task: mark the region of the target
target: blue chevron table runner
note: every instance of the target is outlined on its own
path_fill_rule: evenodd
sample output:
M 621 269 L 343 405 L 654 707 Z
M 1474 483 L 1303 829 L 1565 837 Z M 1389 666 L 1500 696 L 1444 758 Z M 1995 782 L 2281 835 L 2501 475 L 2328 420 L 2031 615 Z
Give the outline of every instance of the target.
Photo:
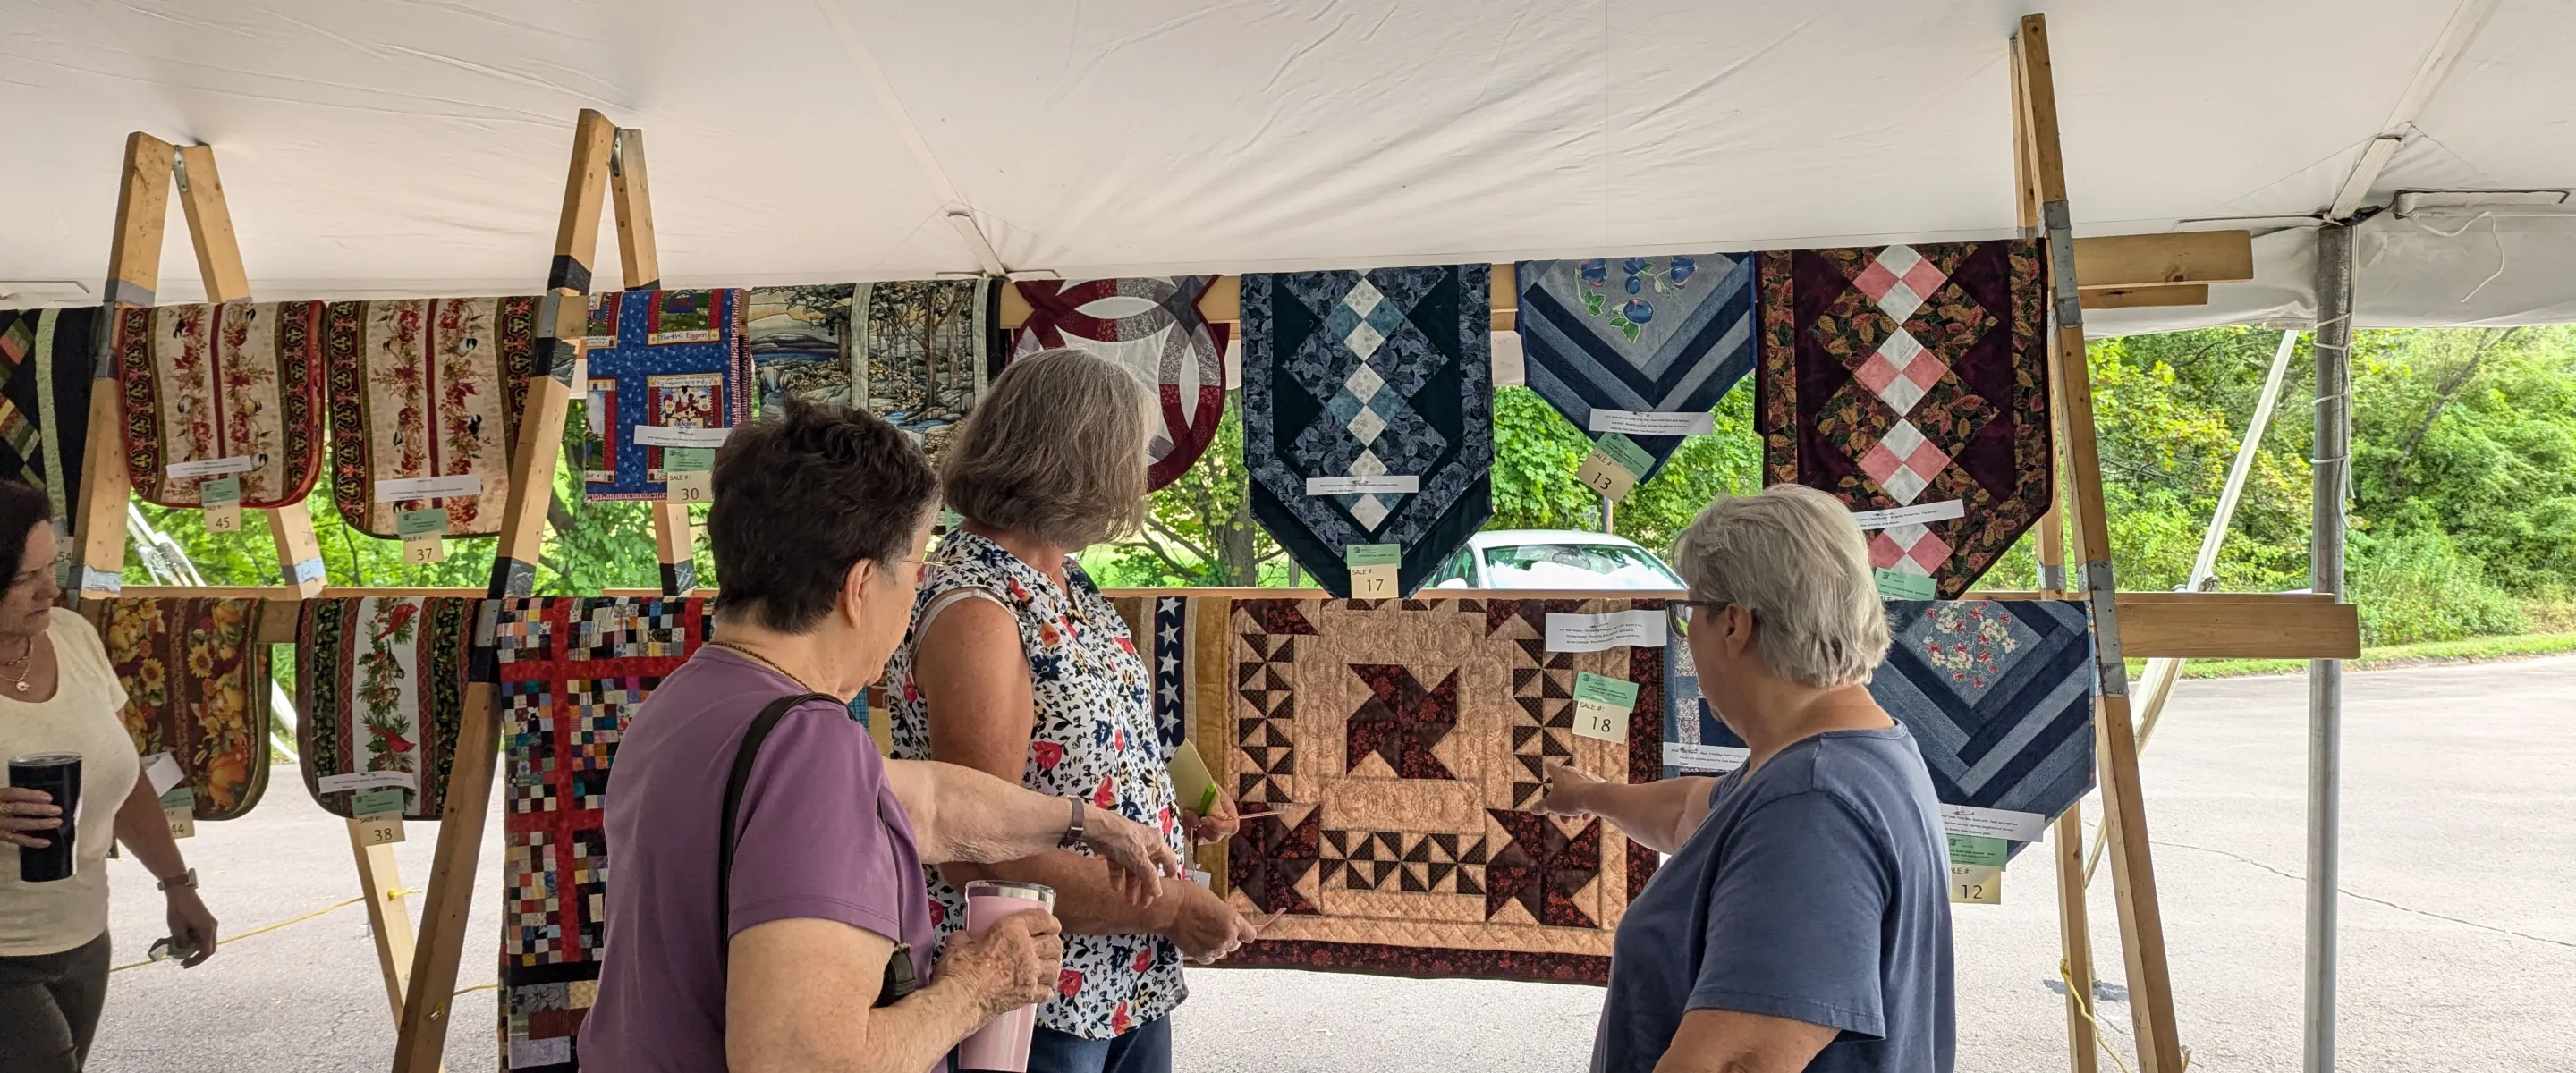
M 1684 436 L 1595 427 L 1595 410 L 1658 415 L 1698 415 L 1699 431 L 1705 431 L 1708 411 L 1753 367 L 1755 352 L 1754 256 L 1750 254 L 1712 254 L 1520 262 L 1516 265 L 1517 327 L 1523 345 L 1526 383 L 1577 427 L 1596 440 L 1607 431 L 1624 432 L 1655 460 L 1650 478 L 1682 443 Z

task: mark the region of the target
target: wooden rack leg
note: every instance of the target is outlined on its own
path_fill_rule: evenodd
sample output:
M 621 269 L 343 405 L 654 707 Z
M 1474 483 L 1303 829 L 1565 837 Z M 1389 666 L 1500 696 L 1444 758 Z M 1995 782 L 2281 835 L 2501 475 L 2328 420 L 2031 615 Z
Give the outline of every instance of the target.
M 541 313 L 538 367 L 531 378 L 490 589 L 493 598 L 531 593 L 572 385 L 580 373 L 587 318 L 586 301 L 615 127 L 598 111 L 583 109 L 577 125 L 546 301 Z M 468 688 L 411 978 L 404 1002 L 393 1067 L 394 1073 L 431 1073 L 440 1067 L 464 944 L 467 916 L 476 893 L 475 878 L 498 755 L 499 713 L 492 683 L 472 683 Z
M 2180 1073 L 2182 1062 L 2120 641 L 2094 418 L 2085 355 L 2080 299 L 2074 277 L 2072 242 L 2045 18 L 2032 14 L 2021 19 L 2016 51 L 2033 149 L 2032 164 L 2050 247 L 2050 299 L 2055 312 L 2064 418 L 2061 446 L 2068 468 L 2069 499 L 2082 553 L 2080 583 L 2093 605 L 2101 699 L 2096 713 L 2098 758 L 2105 816 L 2115 846 L 2112 863 L 2138 1051 L 2142 1073 Z
M 628 290 L 659 289 L 660 274 L 649 190 L 649 177 L 642 130 L 624 127 L 616 132 L 610 159 L 611 181 L 624 284 Z M 661 501 L 652 505 L 662 589 L 668 595 L 686 595 L 696 587 L 691 519 L 685 504 Z
M 78 496 L 74 526 L 80 565 L 71 584 L 80 599 L 107 598 L 119 592 L 127 540 L 126 508 L 132 496 L 121 436 L 122 412 L 112 366 L 101 361 L 92 393 L 84 475 Z M 155 301 L 172 174 L 178 152 L 171 144 L 137 131 L 126 141 L 105 293 L 111 310 L 124 305 L 150 306 Z
M 351 819 L 346 825 L 378 955 L 392 1014 L 399 1019 L 415 948 L 411 918 L 400 901 L 398 866 L 391 845 L 366 845 L 360 824 Z

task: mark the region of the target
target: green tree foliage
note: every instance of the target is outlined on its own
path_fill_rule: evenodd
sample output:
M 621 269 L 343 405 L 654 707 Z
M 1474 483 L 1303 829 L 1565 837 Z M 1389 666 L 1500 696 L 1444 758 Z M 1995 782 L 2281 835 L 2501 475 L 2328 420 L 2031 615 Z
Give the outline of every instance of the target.
M 1217 436 L 1194 466 L 1177 480 L 1153 494 L 1144 531 L 1085 555 L 1086 566 L 1100 583 L 1115 587 L 1285 585 L 1288 571 L 1284 553 L 1251 516 L 1238 391 L 1230 391 Z
M 1495 401 L 1497 457 L 1493 473 L 1494 515 L 1487 529 L 1599 529 L 1602 503 L 1597 493 L 1575 481 L 1574 474 L 1592 449 L 1592 440 L 1535 392 L 1519 386 L 1499 389 Z M 1712 435 L 1689 437 L 1652 479 L 1635 487 L 1611 512 L 1613 531 L 1661 553 L 1700 510 L 1719 494 L 1747 494 L 1760 488 L 1761 445 L 1752 417 L 1751 386 L 1749 380 L 1724 397 L 1715 410 Z

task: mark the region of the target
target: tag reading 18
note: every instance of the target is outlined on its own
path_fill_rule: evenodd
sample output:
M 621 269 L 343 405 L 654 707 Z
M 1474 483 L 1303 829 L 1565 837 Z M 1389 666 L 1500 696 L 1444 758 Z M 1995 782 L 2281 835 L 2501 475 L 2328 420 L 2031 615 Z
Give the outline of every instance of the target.
M 1402 555 L 1402 546 L 1394 544 L 1346 545 L 1345 558 L 1350 578 L 1350 590 L 1352 598 L 1369 599 L 1394 598 L 1400 594 L 1399 572 Z
M 1621 501 L 1653 466 L 1653 457 L 1625 435 L 1612 432 L 1603 434 L 1577 471 L 1578 480 L 1611 501 Z
M 1963 904 L 2001 904 L 2001 878 L 2009 850 L 2009 843 L 2003 839 L 1952 834 L 1948 836 L 1951 875 L 1950 901 Z
M 712 500 L 712 469 L 714 450 L 707 448 L 665 448 L 664 453 L 668 501 L 679 503 L 706 503 Z
M 402 559 L 407 564 L 419 565 L 441 562 L 444 557 L 443 536 L 449 520 L 448 512 L 443 508 L 430 508 L 422 510 L 396 512 L 397 532 L 403 544 Z
M 204 513 L 203 522 L 206 531 L 212 533 L 227 533 L 241 531 L 241 484 L 237 475 L 201 481 L 198 488 Z
M 404 842 L 403 814 L 405 791 L 396 786 L 377 790 L 357 793 L 352 796 L 351 808 L 362 846 L 372 846 Z
M 193 815 L 195 796 L 192 787 L 184 785 L 174 788 L 159 798 L 170 834 L 175 839 L 192 838 L 194 833 Z
M 1628 739 L 1629 715 L 1635 706 L 1639 691 L 1638 684 L 1582 671 L 1574 682 L 1574 731 L 1577 735 L 1615 743 L 1625 743 Z

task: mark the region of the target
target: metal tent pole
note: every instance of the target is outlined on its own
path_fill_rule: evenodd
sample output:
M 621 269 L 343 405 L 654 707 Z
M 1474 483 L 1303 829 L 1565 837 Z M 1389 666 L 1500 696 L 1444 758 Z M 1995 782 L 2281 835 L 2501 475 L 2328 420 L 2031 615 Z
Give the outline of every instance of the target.
M 2335 1070 L 2341 708 L 2341 662 L 2319 659 L 2310 663 L 2310 704 L 2304 1073 L 2331 1073 Z M 2315 350 L 2315 431 L 2312 469 L 2313 491 L 2312 591 L 2343 597 L 2350 434 L 2349 355 L 2353 285 L 2350 226 L 2329 221 L 2318 233 Z

